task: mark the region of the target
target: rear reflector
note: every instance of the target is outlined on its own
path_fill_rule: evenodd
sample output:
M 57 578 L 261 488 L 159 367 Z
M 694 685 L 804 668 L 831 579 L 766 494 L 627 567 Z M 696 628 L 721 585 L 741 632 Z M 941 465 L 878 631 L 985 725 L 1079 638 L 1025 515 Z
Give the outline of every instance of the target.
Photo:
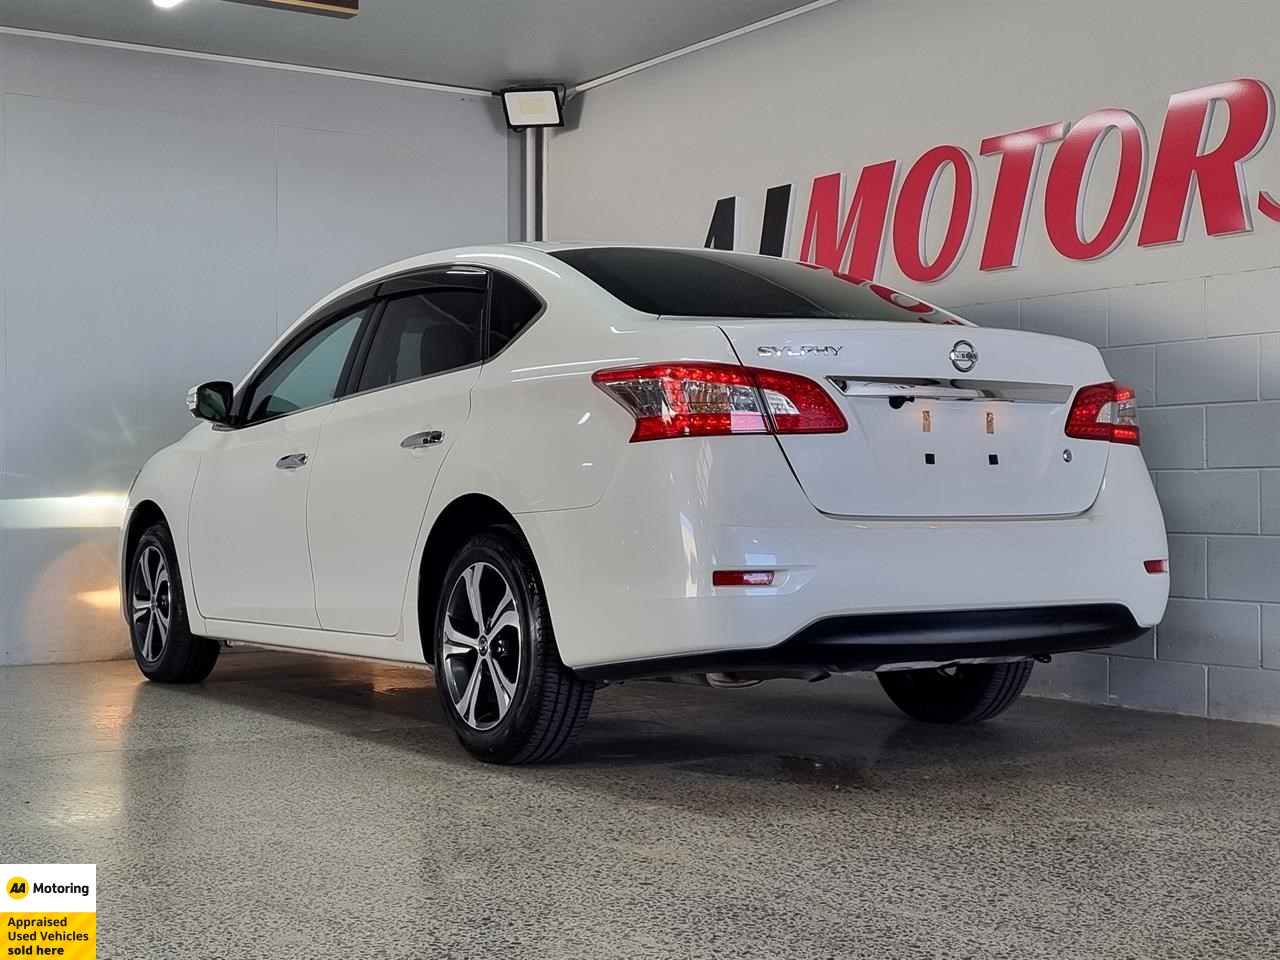
M 712 576 L 713 587 L 766 586 L 772 585 L 774 578 L 774 571 L 744 570 L 715 570 Z
M 1168 573 L 1168 562 L 1164 559 L 1153 559 L 1144 561 L 1144 569 L 1150 574 Z
M 829 393 L 816 382 L 794 374 L 721 363 L 663 363 L 631 368 L 597 371 L 592 381 L 626 408 L 636 420 L 631 442 L 678 437 L 762 433 L 830 433 L 847 431 L 847 421 Z
M 1076 395 L 1066 421 L 1065 434 L 1072 438 L 1098 440 L 1137 445 L 1140 439 L 1134 391 L 1120 383 L 1108 382 L 1081 387 Z

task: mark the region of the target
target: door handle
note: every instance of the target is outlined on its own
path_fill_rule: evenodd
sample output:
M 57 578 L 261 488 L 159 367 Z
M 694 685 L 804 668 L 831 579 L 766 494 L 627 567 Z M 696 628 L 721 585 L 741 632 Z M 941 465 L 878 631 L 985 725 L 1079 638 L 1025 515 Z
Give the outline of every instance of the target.
M 400 447 L 408 449 L 414 449 L 441 443 L 444 437 L 444 432 L 440 430 L 428 430 L 407 436 L 400 443 Z
M 306 453 L 296 453 L 281 457 L 276 463 L 277 468 L 285 470 L 293 470 L 306 465 L 308 461 L 308 457 Z

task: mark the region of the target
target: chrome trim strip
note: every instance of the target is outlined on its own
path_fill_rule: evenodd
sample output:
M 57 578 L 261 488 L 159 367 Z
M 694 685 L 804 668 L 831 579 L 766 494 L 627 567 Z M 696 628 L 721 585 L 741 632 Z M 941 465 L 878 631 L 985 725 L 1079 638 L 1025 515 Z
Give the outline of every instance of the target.
M 1068 402 L 1073 392 L 1072 385 L 959 378 L 946 379 L 903 377 L 828 376 L 828 381 L 846 397 L 855 397 L 900 399 L 913 398 L 953 401 L 972 401 L 979 400 L 1028 403 L 1061 404 Z

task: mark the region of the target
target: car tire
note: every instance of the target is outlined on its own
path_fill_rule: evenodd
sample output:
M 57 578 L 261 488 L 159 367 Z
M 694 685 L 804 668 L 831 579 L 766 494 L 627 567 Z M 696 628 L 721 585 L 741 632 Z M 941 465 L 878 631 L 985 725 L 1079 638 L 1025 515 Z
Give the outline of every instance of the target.
M 1034 665 L 1029 659 L 1015 662 L 991 664 L 958 664 L 947 667 L 883 672 L 877 674 L 883 688 L 895 705 L 910 717 L 923 722 L 948 724 L 981 722 L 1002 713 L 1018 698 L 1027 683 Z
M 595 685 L 576 676 L 560 659 L 541 582 L 530 547 L 516 528 L 493 527 L 471 538 L 455 555 L 444 577 L 436 609 L 434 644 L 436 683 L 443 709 L 462 745 L 477 759 L 496 764 L 531 764 L 553 760 L 565 752 L 581 730 L 590 711 Z
M 220 644 L 215 640 L 193 635 L 190 630 L 176 552 L 169 529 L 165 523 L 156 523 L 147 529 L 139 540 L 130 559 L 125 606 L 134 657 L 142 673 L 150 680 L 162 683 L 196 683 L 204 680 L 213 668 L 220 652 Z

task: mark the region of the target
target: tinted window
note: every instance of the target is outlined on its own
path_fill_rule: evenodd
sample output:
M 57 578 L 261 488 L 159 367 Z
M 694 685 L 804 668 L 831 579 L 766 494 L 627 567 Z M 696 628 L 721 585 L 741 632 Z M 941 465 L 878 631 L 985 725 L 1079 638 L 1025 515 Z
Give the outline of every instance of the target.
M 246 406 L 248 423 L 264 420 L 328 402 L 336 397 L 345 364 L 367 309 L 363 308 L 325 326 L 302 341 L 272 367 L 254 388 Z
M 770 318 L 826 318 L 907 321 L 957 322 L 950 314 L 884 288 L 855 282 L 826 270 L 776 258 L 711 251 L 687 251 L 635 248 L 591 248 L 557 251 L 551 255 L 575 268 L 623 302 L 646 313 L 674 316 Z
M 500 273 L 494 273 L 490 313 L 488 355 L 492 356 L 500 351 L 517 336 L 542 310 L 542 302 L 520 283 Z
M 364 390 L 440 373 L 480 361 L 480 335 L 485 295 L 482 289 L 435 289 L 389 300 L 379 321 L 357 389 Z

